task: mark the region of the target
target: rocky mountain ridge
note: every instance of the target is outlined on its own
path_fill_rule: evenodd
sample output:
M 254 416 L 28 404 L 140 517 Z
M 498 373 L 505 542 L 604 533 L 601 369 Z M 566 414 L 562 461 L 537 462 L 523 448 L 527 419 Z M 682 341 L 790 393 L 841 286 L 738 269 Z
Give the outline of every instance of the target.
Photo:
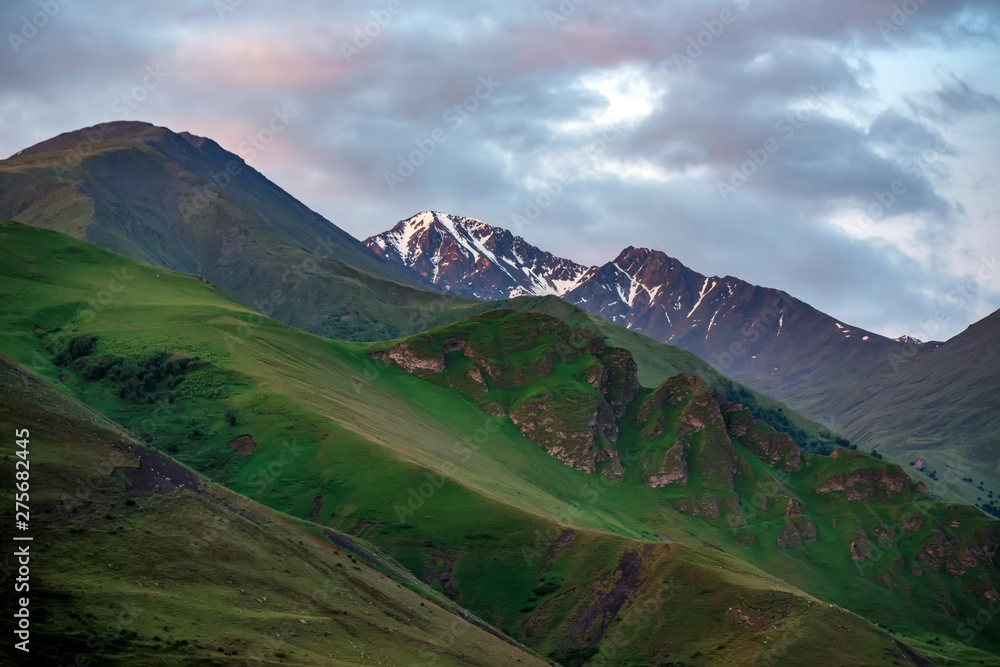
M 565 464 L 590 475 L 600 475 L 611 484 L 637 482 L 666 494 L 675 511 L 730 528 L 748 549 L 757 543 L 762 525 L 780 551 L 800 550 L 820 539 L 835 540 L 845 562 L 855 562 L 862 573 L 888 586 L 913 587 L 919 577 L 962 577 L 973 571 L 968 589 L 981 597 L 995 581 L 994 561 L 1000 542 L 1000 525 L 984 520 L 973 507 L 942 504 L 900 467 L 849 449 L 836 450 L 830 457 L 803 453 L 793 439 L 755 418 L 747 408 L 710 389 L 701 377 L 676 375 L 653 389 L 640 387 L 631 355 L 584 330 L 572 328 L 547 315 L 496 310 L 477 318 L 405 339 L 372 354 L 373 358 L 438 385 L 455 389 L 498 420 L 508 420 L 528 439 Z

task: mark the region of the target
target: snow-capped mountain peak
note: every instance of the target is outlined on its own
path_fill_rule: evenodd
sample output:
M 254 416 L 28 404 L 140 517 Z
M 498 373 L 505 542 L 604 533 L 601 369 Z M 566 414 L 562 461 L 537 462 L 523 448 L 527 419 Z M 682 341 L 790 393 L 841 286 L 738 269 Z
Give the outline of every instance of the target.
M 400 222 L 388 231 L 365 240 L 366 245 L 383 258 L 413 270 L 428 283 L 446 291 L 478 299 L 493 300 L 520 296 L 563 295 L 580 285 L 595 269 L 543 252 L 507 230 L 473 219 L 428 210 Z

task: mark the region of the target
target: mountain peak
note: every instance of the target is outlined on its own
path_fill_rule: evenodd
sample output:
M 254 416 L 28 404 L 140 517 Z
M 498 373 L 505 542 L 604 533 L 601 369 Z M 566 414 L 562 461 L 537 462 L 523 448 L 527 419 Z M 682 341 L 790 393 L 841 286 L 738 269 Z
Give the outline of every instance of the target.
M 63 133 L 17 152 L 13 157 L 23 157 L 55 151 L 63 151 L 82 146 L 89 146 L 106 141 L 133 142 L 138 143 L 150 140 L 158 140 L 173 132 L 167 128 L 140 121 L 114 121 L 99 124 Z
M 621 251 L 617 259 L 637 259 L 645 261 L 651 259 L 668 260 L 672 259 L 667 255 L 661 251 L 644 247 L 638 247 L 630 245 Z
M 418 274 L 428 284 L 459 296 L 483 300 L 495 300 L 527 296 L 554 295 L 607 320 L 669 344 L 677 345 L 709 360 L 721 370 L 773 382 L 791 373 L 788 359 L 828 358 L 832 348 L 855 350 L 861 366 L 885 355 L 887 339 L 842 323 L 779 290 L 754 285 L 733 276 L 705 276 L 658 249 L 628 245 L 613 260 L 601 266 L 587 267 L 542 251 L 504 229 L 479 221 L 426 210 L 365 242 L 377 254 Z M 789 392 L 802 385 L 801 378 L 788 381 Z
M 378 255 L 391 262 L 406 267 L 419 275 L 425 283 L 458 295 L 485 300 L 492 300 L 523 296 L 562 295 L 578 286 L 593 269 L 540 250 L 505 229 L 493 226 L 480 220 L 433 211 L 424 211 L 398 223 L 390 230 L 365 240 L 366 245 Z
M 227 160 L 236 159 L 243 163 L 242 159 L 224 149 L 214 140 L 185 131 L 175 132 L 168 128 L 141 121 L 111 121 L 67 132 L 24 149 L 13 155 L 11 159 L 25 158 L 44 154 L 61 152 L 76 157 L 79 161 L 105 147 L 110 148 L 133 145 L 137 146 L 151 145 L 168 150 L 186 150 L 192 147 L 204 155 Z
M 903 335 L 893 339 L 894 341 L 905 344 L 912 345 L 919 345 L 923 344 L 923 341 L 915 338 L 908 335 Z

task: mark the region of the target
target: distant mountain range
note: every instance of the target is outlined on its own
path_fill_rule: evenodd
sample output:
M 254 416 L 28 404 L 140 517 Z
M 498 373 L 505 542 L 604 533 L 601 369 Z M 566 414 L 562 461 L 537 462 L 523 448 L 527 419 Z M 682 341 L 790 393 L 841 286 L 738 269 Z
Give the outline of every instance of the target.
M 660 251 L 628 246 L 612 261 L 600 266 L 585 266 L 542 250 L 505 230 L 477 220 L 435 212 L 423 212 L 399 223 L 390 230 L 364 241 L 376 255 L 411 271 L 413 278 L 427 285 L 464 298 L 492 300 L 528 295 L 555 295 L 622 326 L 695 352 L 727 371 L 765 372 L 770 376 L 784 376 L 788 370 L 771 364 L 791 348 L 839 346 L 878 351 L 897 350 L 913 340 L 906 337 L 894 340 L 841 323 L 784 292 L 754 285 L 733 277 L 706 277 Z
M 787 403 L 806 416 L 835 428 L 865 447 L 882 449 L 913 462 L 919 457 L 934 462 L 928 471 L 940 468 L 938 477 L 963 496 L 978 495 L 961 480 L 973 476 L 977 481 L 994 476 L 972 470 L 1000 462 L 995 448 L 1000 429 L 994 410 L 973 391 L 939 400 L 946 387 L 937 385 L 930 370 L 944 354 L 960 362 L 952 371 L 979 380 L 983 389 L 1000 390 L 1000 361 L 995 346 L 966 345 L 972 338 L 963 334 L 946 343 L 925 343 L 907 336 L 891 339 L 838 320 L 783 291 L 754 285 L 735 277 L 704 276 L 662 252 L 629 246 L 603 266 L 585 266 L 535 247 L 509 231 L 480 221 L 438 212 L 422 212 L 365 241 L 375 254 L 411 272 L 413 279 L 456 296 L 486 300 L 528 295 L 555 295 L 613 323 L 695 353 L 727 375 Z M 1000 336 L 1000 318 L 993 316 L 975 326 Z M 927 376 L 920 385 L 900 387 L 904 366 L 907 376 Z M 885 413 L 901 415 L 887 429 L 879 416 Z M 948 456 L 940 456 L 943 445 L 949 448 Z

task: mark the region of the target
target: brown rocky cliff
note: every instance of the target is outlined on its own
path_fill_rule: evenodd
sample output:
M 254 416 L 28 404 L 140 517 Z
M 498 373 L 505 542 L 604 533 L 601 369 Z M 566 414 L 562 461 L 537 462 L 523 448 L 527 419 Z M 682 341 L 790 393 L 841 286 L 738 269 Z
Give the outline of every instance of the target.
M 869 467 L 835 475 L 817 485 L 817 492 L 822 493 L 841 492 L 844 500 L 865 501 L 876 499 L 882 500 L 905 494 L 926 494 L 926 487 L 921 483 L 914 482 L 897 464 L 884 467 Z
M 409 343 L 405 342 L 380 352 L 372 353 L 372 357 L 386 363 L 395 363 L 406 371 L 419 377 L 426 377 L 445 370 L 446 366 L 443 354 L 434 355 L 419 352 L 411 347 Z
M 507 414 L 524 436 L 567 465 L 591 473 L 601 469 L 611 479 L 623 479 L 624 471 L 615 444 L 619 437 L 618 419 L 624 414 L 640 389 L 637 364 L 628 350 L 608 347 L 605 341 L 584 330 L 567 327 L 555 318 L 535 313 L 516 313 L 519 319 L 511 329 L 489 327 L 481 330 L 465 328 L 456 330 L 452 337 L 430 334 L 406 341 L 371 355 L 376 359 L 396 365 L 417 376 L 460 391 L 487 412 L 496 416 Z M 576 364 L 581 356 L 592 358 L 574 379 L 556 381 L 556 386 L 535 384 L 549 377 L 560 363 Z M 471 361 L 473 367 L 462 373 L 445 373 L 453 363 L 467 364 Z M 481 316 L 485 323 L 513 315 L 498 311 Z M 528 355 L 534 360 L 526 363 L 522 354 L 529 351 L 541 353 Z M 522 399 L 517 390 L 528 390 Z
M 787 518 L 784 528 L 779 536 L 777 540 L 777 546 L 783 550 L 801 547 L 803 544 L 817 541 L 817 529 L 815 523 L 810 517 L 803 515 L 797 515 Z
M 677 435 L 676 442 L 664 442 L 663 458 L 646 472 L 646 483 L 655 487 L 687 482 L 692 468 L 697 469 L 699 477 L 711 483 L 733 490 L 733 477 L 739 468 L 740 460 L 731 442 L 718 404 L 708 387 L 699 376 L 679 376 L 671 377 L 644 400 L 638 411 L 636 421 L 644 440 L 651 443 L 662 437 L 667 430 L 668 414 L 676 414 L 676 406 L 681 406 L 675 427 Z
M 720 394 L 715 394 L 716 399 L 720 401 L 721 408 L 725 416 L 726 426 L 730 433 L 734 437 L 755 456 L 770 466 L 788 472 L 798 470 L 802 464 L 801 451 L 791 437 L 776 430 L 755 418 L 749 409 L 736 404 L 726 402 Z

